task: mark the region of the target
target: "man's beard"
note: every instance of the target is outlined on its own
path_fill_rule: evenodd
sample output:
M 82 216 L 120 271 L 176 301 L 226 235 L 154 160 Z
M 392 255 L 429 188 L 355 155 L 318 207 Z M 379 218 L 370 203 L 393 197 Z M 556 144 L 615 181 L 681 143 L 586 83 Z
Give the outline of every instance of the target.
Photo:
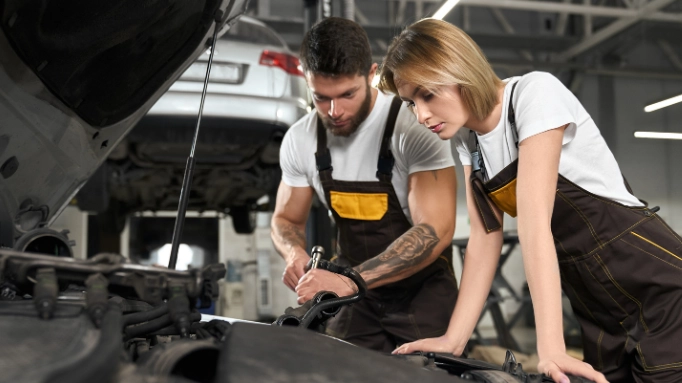
M 333 121 L 328 115 L 321 116 L 318 112 L 318 118 L 322 118 L 323 125 L 331 134 L 335 136 L 348 137 L 357 131 L 362 122 L 366 119 L 370 112 L 371 100 L 371 91 L 369 86 L 366 86 L 366 91 L 365 98 L 362 103 L 360 108 L 354 117 L 352 117 L 347 126 L 339 127 L 334 126 Z

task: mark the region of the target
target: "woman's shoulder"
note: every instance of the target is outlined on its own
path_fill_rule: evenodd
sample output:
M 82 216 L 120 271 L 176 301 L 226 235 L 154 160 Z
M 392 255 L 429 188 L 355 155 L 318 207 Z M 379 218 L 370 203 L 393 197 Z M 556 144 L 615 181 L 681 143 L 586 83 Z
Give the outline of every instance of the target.
M 517 88 L 524 89 L 532 89 L 543 90 L 555 88 L 561 89 L 565 89 L 565 87 L 561 81 L 551 73 L 540 71 L 533 71 L 519 77 L 518 82 Z

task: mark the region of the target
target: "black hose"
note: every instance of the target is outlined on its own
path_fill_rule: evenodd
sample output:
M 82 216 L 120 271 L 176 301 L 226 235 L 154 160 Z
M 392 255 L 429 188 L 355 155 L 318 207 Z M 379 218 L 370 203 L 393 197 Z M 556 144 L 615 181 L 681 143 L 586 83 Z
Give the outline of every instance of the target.
M 318 293 L 313 299 L 313 305 L 325 301 L 338 298 L 338 295 L 332 292 L 323 291 Z M 324 310 L 320 313 L 327 317 L 332 317 L 339 313 L 341 306 L 337 306 L 332 308 Z
M 170 315 L 163 315 L 163 316 L 142 324 L 128 327 L 125 330 L 125 339 L 128 340 L 132 338 L 144 335 L 145 336 L 152 333 L 156 334 L 158 332 L 170 327 L 175 328 L 173 321 L 170 317 Z M 201 313 L 196 312 L 188 314 L 190 322 L 198 322 L 201 318 Z M 178 329 L 175 329 L 175 331 L 165 335 L 175 335 L 180 333 Z
M 130 325 L 137 324 L 150 321 L 163 315 L 168 313 L 168 307 L 166 303 L 165 303 L 152 309 L 147 311 L 140 312 L 129 314 L 123 316 L 123 326 L 125 327 Z
M 157 331 L 174 323 L 173 322 L 169 315 L 165 313 L 165 315 L 144 323 L 138 325 L 132 326 L 125 328 L 124 332 L 126 340 L 142 335 Z
M 342 275 L 352 280 L 358 286 L 358 292 L 352 296 L 335 298 L 322 301 L 315 305 L 303 315 L 299 327 L 309 328 L 312 322 L 324 311 L 332 311 L 334 308 L 354 303 L 360 301 L 366 295 L 367 287 L 365 282 L 358 272 L 351 268 L 345 268 L 334 264 L 325 260 L 320 260 L 318 268 Z
M 277 319 L 273 324 L 273 325 L 282 326 L 290 326 L 297 327 L 301 324 L 301 319 L 298 317 L 294 315 L 289 315 L 285 314 L 277 318 Z

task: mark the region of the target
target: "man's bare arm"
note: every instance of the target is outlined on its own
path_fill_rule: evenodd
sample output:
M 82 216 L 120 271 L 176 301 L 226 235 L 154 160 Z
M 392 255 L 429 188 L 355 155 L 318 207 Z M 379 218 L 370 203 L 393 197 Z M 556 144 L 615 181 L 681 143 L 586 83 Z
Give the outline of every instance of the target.
M 440 241 L 435 229 L 430 225 L 425 223 L 414 226 L 395 241 L 381 254 L 357 266 L 356 269 L 363 277 L 369 286 L 375 287 L 389 279 L 394 280 L 401 280 L 397 276 L 409 276 L 424 267 L 418 267 L 423 264 L 428 265 L 434 249 Z
M 306 252 L 306 246 L 305 227 L 313 197 L 313 189 L 309 187 L 291 187 L 281 182 L 278 191 L 275 209 L 271 223 L 271 235 L 275 248 L 287 263 L 283 276 L 283 281 L 290 289 L 294 290 L 299 280 L 304 274 L 304 267 L 309 258 Z
M 366 261 L 355 268 L 367 282 L 369 288 L 373 288 L 404 279 L 416 273 L 436 260 L 446 247 L 451 246 L 451 242 L 454 231 L 456 211 L 456 177 L 454 167 L 444 169 L 414 173 L 409 176 L 408 202 L 414 226 L 393 242 L 385 251 L 373 258 Z
M 305 231 L 305 227 L 290 223 L 288 220 L 280 218 L 273 218 L 272 232 L 273 240 L 275 243 L 275 247 L 279 254 L 283 256 L 288 253 L 288 250 L 296 247 L 305 248 L 306 244 Z

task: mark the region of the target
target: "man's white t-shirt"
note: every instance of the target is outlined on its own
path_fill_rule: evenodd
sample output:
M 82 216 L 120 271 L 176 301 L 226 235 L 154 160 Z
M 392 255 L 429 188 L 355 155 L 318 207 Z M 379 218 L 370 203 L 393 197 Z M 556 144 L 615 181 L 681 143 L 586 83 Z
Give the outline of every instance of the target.
M 408 175 L 416 172 L 437 170 L 455 166 L 450 146 L 447 142 L 441 140 L 417 121 L 413 113 L 401 105 L 390 144 L 390 148 L 395 159 L 395 163 L 392 174 L 392 183 L 404 213 L 411 222 L 408 204 Z M 332 176 L 335 180 L 346 181 L 378 181 L 376 176 L 378 155 L 385 125 L 393 97 L 377 91 L 377 97 L 371 112 L 354 133 L 348 137 L 335 136 L 327 131 L 327 145 L 330 151 L 333 169 Z M 316 167 L 315 156 L 317 149 L 317 111 L 312 111 L 293 125 L 284 136 L 280 151 L 280 165 L 282 169 L 282 182 L 291 187 L 313 187 L 321 201 L 328 206 Z
M 477 136 L 489 179 L 493 177 L 509 164 L 518 158 L 518 152 L 507 116 L 509 100 L 513 84 L 519 82 L 514 91 L 513 103 L 519 143 L 531 136 L 569 124 L 564 133 L 558 173 L 589 192 L 629 206 L 642 206 L 641 202 L 626 189 L 619 166 L 600 133 L 595 123 L 576 97 L 554 76 L 545 72 L 532 72 L 523 76 L 507 79 L 502 104 L 503 108 L 500 121 L 494 130 L 486 134 Z M 468 145 L 470 129 L 461 129 L 454 138 L 459 157 L 463 165 L 471 165 L 471 157 Z

